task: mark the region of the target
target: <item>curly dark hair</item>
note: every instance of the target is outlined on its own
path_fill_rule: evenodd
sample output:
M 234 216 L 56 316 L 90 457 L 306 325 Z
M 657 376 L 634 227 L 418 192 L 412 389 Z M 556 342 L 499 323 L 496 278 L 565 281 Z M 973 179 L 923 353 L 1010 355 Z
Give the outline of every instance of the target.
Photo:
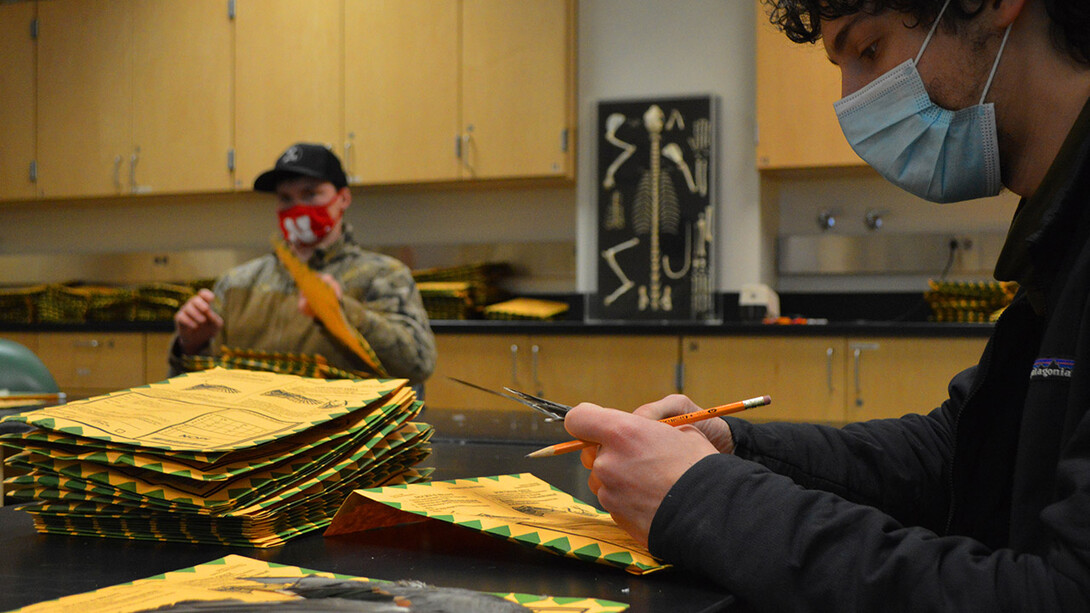
M 911 16 L 907 26 L 930 25 L 941 10 L 944 0 L 762 0 L 768 9 L 771 22 L 778 27 L 794 42 L 817 42 L 821 36 L 821 19 L 828 20 L 859 12 L 876 14 L 890 9 Z M 1052 21 L 1050 34 L 1054 45 L 1080 63 L 1090 66 L 1090 3 L 1085 0 L 1042 0 Z M 978 14 L 988 0 L 953 0 L 947 11 L 961 21 L 970 19 Z

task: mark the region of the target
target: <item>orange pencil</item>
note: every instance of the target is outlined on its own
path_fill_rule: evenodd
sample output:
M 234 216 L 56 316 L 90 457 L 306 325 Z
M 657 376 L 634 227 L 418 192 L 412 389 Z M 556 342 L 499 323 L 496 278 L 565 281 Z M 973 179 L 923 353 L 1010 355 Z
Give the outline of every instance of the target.
M 680 415 L 669 417 L 658 421 L 675 427 L 715 417 L 743 411 L 755 407 L 771 404 L 771 396 L 763 396 Z M 579 440 L 574 440 L 552 445 L 529 453 L 526 457 L 533 458 L 548 457 L 576 451 L 593 445 L 595 443 Z

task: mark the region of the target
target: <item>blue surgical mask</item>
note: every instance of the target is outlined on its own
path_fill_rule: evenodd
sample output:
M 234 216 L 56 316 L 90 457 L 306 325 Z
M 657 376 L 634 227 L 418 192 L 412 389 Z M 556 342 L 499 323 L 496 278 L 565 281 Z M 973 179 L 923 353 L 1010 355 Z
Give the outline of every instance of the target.
M 841 127 L 849 143 L 859 156 L 889 181 L 911 193 L 932 202 L 952 202 L 996 195 L 1002 189 L 994 104 L 984 102 L 1010 32 L 1007 28 L 979 104 L 956 111 L 944 109 L 931 100 L 917 69 L 917 65 L 948 5 L 946 1 L 914 60 L 910 59 L 834 104 Z

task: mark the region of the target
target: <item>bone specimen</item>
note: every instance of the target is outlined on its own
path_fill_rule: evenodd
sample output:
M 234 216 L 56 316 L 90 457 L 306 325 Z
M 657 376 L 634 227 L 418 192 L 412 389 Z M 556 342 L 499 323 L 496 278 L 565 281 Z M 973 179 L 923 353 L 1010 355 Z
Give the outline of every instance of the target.
M 628 240 L 602 251 L 602 257 L 606 260 L 607 264 L 614 273 L 622 282 L 618 288 L 603 300 L 603 305 L 608 307 L 620 297 L 634 286 L 634 282 L 626 275 L 619 265 L 616 259 L 616 255 L 621 252 L 639 244 L 639 237 L 634 237 Z
M 605 137 L 607 141 L 623 150 L 614 160 L 607 169 L 603 182 L 603 187 L 607 189 L 612 189 L 615 185 L 615 174 L 621 165 L 636 151 L 637 147 L 634 145 L 621 140 L 616 136 L 616 132 L 624 123 L 626 118 L 623 114 L 617 113 L 613 113 L 608 116 L 606 120 L 606 133 Z
M 665 129 L 670 130 L 676 129 L 683 130 L 685 129 L 685 123 L 684 118 L 680 111 L 676 108 L 671 111 L 668 121 L 666 122 Z
M 681 147 L 675 143 L 670 143 L 662 148 L 662 155 L 674 162 L 682 173 L 691 192 L 696 193 L 698 189 L 688 165 L 684 159 Z
M 662 256 L 662 263 L 663 273 L 669 278 L 673 280 L 678 280 L 684 278 L 689 271 L 692 260 L 691 254 L 692 246 L 692 229 L 686 225 L 685 239 L 686 237 L 685 250 L 685 262 L 681 270 L 676 272 L 672 271 L 669 264 L 669 258 L 666 254 Z
M 661 308 L 661 267 L 660 230 L 676 235 L 680 222 L 680 209 L 677 194 L 669 175 L 664 175 L 661 170 L 661 140 L 665 116 L 659 105 L 651 105 L 643 115 L 644 123 L 649 135 L 649 169 L 638 183 L 633 215 L 633 226 L 637 234 L 648 234 L 650 242 L 650 278 L 647 305 L 653 312 Z
M 692 300 L 692 311 L 694 316 L 700 316 L 712 312 L 712 297 L 708 266 L 708 251 L 707 246 L 711 244 L 713 239 L 711 227 L 713 207 L 709 205 L 705 207 L 705 211 L 699 214 L 696 224 L 696 237 L 694 251 L 691 281 Z
M 611 200 L 609 208 L 604 221 L 604 228 L 607 230 L 621 230 L 625 228 L 625 215 L 622 200 L 622 192 L 614 190 L 610 195 Z
M 708 192 L 708 160 L 711 148 L 711 134 L 710 121 L 704 117 L 693 122 L 693 136 L 689 138 L 689 144 L 694 156 L 694 171 L 697 190 L 701 196 L 706 196 Z

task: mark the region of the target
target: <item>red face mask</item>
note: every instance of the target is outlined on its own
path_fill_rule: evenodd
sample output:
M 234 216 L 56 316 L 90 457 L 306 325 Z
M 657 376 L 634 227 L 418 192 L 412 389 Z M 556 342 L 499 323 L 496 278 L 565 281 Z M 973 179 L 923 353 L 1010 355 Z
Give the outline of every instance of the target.
M 292 244 L 308 247 L 318 244 L 333 230 L 340 218 L 335 218 L 330 214 L 329 207 L 339 198 L 339 194 L 325 204 L 321 205 L 315 205 L 297 204 L 278 212 L 280 225 L 284 238 Z

